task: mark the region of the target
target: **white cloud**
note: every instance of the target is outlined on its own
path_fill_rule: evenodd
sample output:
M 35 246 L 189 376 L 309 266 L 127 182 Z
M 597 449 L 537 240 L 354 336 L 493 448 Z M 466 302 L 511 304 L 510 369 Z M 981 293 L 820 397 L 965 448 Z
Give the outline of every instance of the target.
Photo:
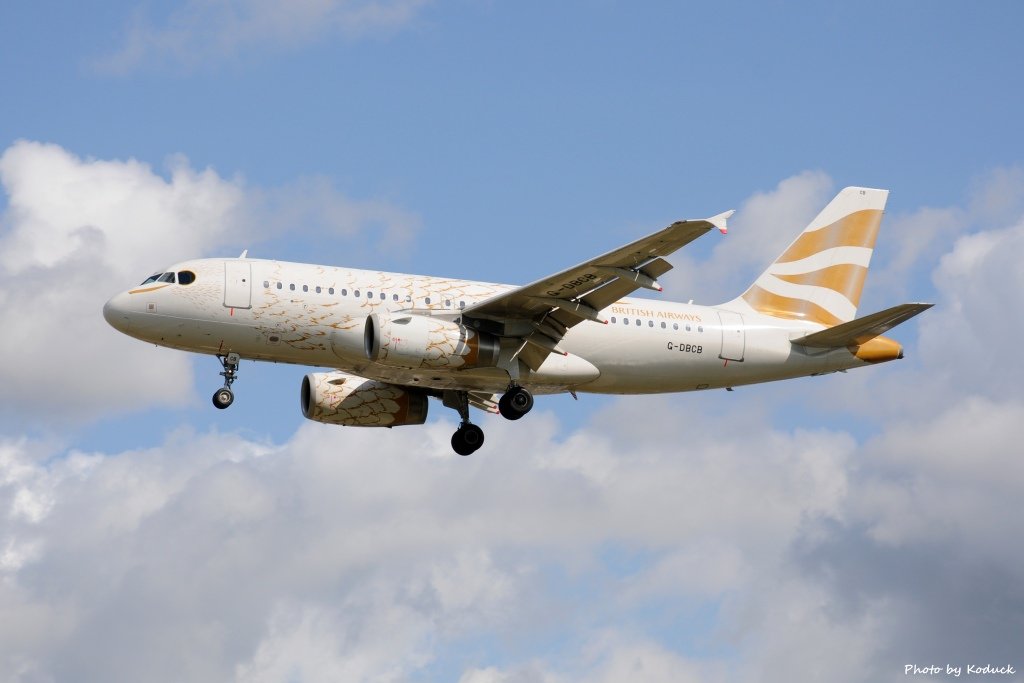
M 210 61 L 231 58 L 248 51 L 283 50 L 322 40 L 332 35 L 353 39 L 369 34 L 391 33 L 408 26 L 428 0 L 293 0 L 285 4 L 268 0 L 186 0 L 154 26 L 140 10 L 136 12 L 128 29 L 124 45 L 119 51 L 96 62 L 96 67 L 102 71 L 119 74 L 128 72 L 149 62 L 173 64 L 190 68 Z
M 799 234 L 832 197 L 833 181 L 822 171 L 806 171 L 781 181 L 773 190 L 756 193 L 742 203 L 730 223 L 728 234 L 723 237 L 714 232 L 703 239 L 718 241 L 709 260 L 697 262 L 688 256 L 685 248 L 670 259 L 675 269 L 661 279 L 667 292 L 674 299 L 694 299 L 698 304 L 713 305 L 727 301 L 740 295 L 756 278 Z
M 776 434 L 755 424 L 745 438 L 768 446 L 753 460 L 742 443 L 714 445 L 710 432 L 689 440 L 686 452 L 648 432 L 641 455 L 624 445 L 635 440 L 631 433 L 581 432 L 566 443 L 553 439 L 559 428 L 549 414 L 530 415 L 537 431 L 495 420 L 486 453 L 468 460 L 451 455 L 446 442 L 453 425 L 439 422 L 418 430 L 346 430 L 308 423 L 280 448 L 228 435 L 178 433 L 160 448 L 112 455 L 69 453 L 61 457 L 33 457 L 31 441 L 9 442 L 5 463 L 18 474 L 0 487 L 0 538 L 15 548 L 35 548 L 32 558 L 8 566 L 0 592 L 0 621 L 27 610 L 66 620 L 61 640 L 40 636 L 0 648 L 0 663 L 19 661 L 59 680 L 75 670 L 79 680 L 237 679 L 242 680 L 398 680 L 442 657 L 465 638 L 516 639 L 573 627 L 591 608 L 568 602 L 550 585 L 546 568 L 564 566 L 571 576 L 603 575 L 602 552 L 611 544 L 650 550 L 655 556 L 684 557 L 692 543 L 719 536 L 730 539 L 708 561 L 733 568 L 715 580 L 709 566 L 700 577 L 679 576 L 689 596 L 733 592 L 746 574 L 736 569 L 738 558 L 758 566 L 779 554 L 802 517 L 835 510 L 842 493 L 842 460 L 849 440 L 827 434 Z M 583 672 L 588 680 L 612 680 L 628 668 L 655 682 L 678 674 L 694 678 L 699 667 L 663 648 L 632 639 L 630 648 L 598 657 L 580 650 L 572 663 L 548 662 L 508 671 L 509 680 L 536 680 L 542 670 L 550 680 Z M 635 596 L 608 603 L 612 610 L 679 595 L 670 574 L 697 561 L 664 562 L 650 575 L 627 580 Z M 612 477 L 598 481 L 572 469 L 551 468 L 585 440 L 614 457 Z M 25 494 L 49 499 L 44 511 L 32 517 L 14 514 L 14 501 Z M 648 425 L 665 418 L 666 413 L 646 407 Z M 685 421 L 668 436 L 680 436 L 698 425 Z M 190 653 L 171 663 L 171 652 Z
M 9 324 L 0 339 L 0 355 L 7 359 L 0 370 L 0 380 L 5 386 L 0 405 L 7 417 L 39 423 L 64 424 L 121 409 L 181 404 L 192 396 L 189 356 L 141 344 L 111 330 L 101 316 L 103 302 L 173 262 L 240 248 L 280 235 L 332 230 L 343 241 L 364 243 L 367 232 L 378 236 L 369 242 L 384 250 L 408 245 L 418 224 L 416 217 L 379 200 L 352 200 L 324 179 L 301 181 L 279 188 L 248 187 L 240 178 L 225 179 L 211 169 L 196 170 L 181 156 L 171 157 L 165 177 L 138 160 L 83 159 L 56 145 L 22 141 L 9 146 L 0 157 L 0 181 L 8 201 L 0 220 L 0 308 Z
M 23 618 L 34 626 L 0 642 L 0 668 L 19 667 L 44 679 L 139 680 L 402 680 L 440 663 L 467 681 L 700 680 L 788 680 L 832 672 L 836 681 L 886 677 L 902 656 L 913 656 L 908 619 L 930 601 L 977 593 L 970 567 L 1021 566 L 1020 552 L 1004 542 L 1024 531 L 1001 511 L 1013 509 L 1021 473 L 1006 445 L 1024 408 L 967 403 L 925 422 L 897 428 L 862 446 L 841 432 L 772 429 L 754 403 L 740 396 L 729 413 L 709 402 L 627 398 L 564 439 L 551 414 L 531 414 L 528 422 L 488 421 L 488 447 L 468 460 L 450 454 L 446 442 L 451 422 L 397 430 L 353 430 L 305 423 L 289 442 L 274 447 L 232 435 L 176 433 L 160 448 L 115 454 L 50 453 L 28 440 L 7 441 L 1 450 L 8 476 L 0 486 L 0 548 L 11 549 L 0 582 L 0 624 Z M 947 563 L 963 569 L 927 581 L 897 580 L 898 570 L 925 571 L 936 543 L 958 549 Z M 692 628 L 682 654 L 657 618 L 646 624 L 651 606 Z M 580 448 L 593 449 L 604 463 L 599 477 L 577 466 Z M 18 513 L 16 500 L 25 495 L 50 501 L 32 516 Z M 615 555 L 634 555 L 636 564 L 621 574 Z M 988 613 L 994 628 L 1006 628 L 1006 610 Z M 972 622 L 974 644 L 996 635 Z M 987 436 L 987 446 L 972 445 L 968 424 Z M 722 604 L 709 622 L 704 604 Z
M 161 353 L 111 332 L 100 314 L 105 299 L 141 280 L 149 272 L 176 260 L 199 255 L 231 239 L 237 226 L 234 217 L 244 199 L 239 184 L 223 180 L 210 170 L 197 172 L 176 159 L 166 180 L 138 161 L 82 160 L 55 145 L 18 141 L 0 156 L 0 180 L 9 199 L 0 235 L 0 304 L 7 320 L 16 321 L 0 339 L 0 355 L 15 362 L 4 363 L 0 378 L 7 388 L 0 403 L 5 412 L 38 421 L 75 419 L 134 404 L 180 403 L 190 392 L 189 360 L 178 354 Z
M 1020 230 L 1016 223 L 956 241 L 935 271 L 941 306 L 924 315 L 922 362 L 893 381 L 896 365 L 849 373 L 828 385 L 833 395 L 861 385 L 880 405 L 871 437 L 854 437 L 855 427 L 821 429 L 786 405 L 792 427 L 779 428 L 763 391 L 623 398 L 568 435 L 551 414 L 537 411 L 518 423 L 486 419 L 487 446 L 472 458 L 453 457 L 447 442 L 454 425 L 448 421 L 392 430 L 357 430 L 307 423 L 280 446 L 229 434 L 177 432 L 156 448 L 118 453 L 67 452 L 25 438 L 0 440 L 0 671 L 15 671 L 13 680 L 402 680 L 439 671 L 465 683 L 607 680 L 884 680 L 902 675 L 902 664 L 943 658 L 952 663 L 1015 657 L 1023 587 L 1020 516 L 1014 514 L 1024 475 L 1014 449 L 1024 411 L 1019 389 L 987 381 L 965 392 L 957 381 L 1012 375 L 998 357 L 966 352 L 948 372 L 940 344 L 970 346 L 1016 323 L 973 310 L 1013 306 L 1012 265 Z M 812 214 L 826 185 L 811 178 L 798 182 Z M 47 255 L 28 240 L 19 247 L 41 262 Z M 58 269 L 71 257 L 50 255 Z

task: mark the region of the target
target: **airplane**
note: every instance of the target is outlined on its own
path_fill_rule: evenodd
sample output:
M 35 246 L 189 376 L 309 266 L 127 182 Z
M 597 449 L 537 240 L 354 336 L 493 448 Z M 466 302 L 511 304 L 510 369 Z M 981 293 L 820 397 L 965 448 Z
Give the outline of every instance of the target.
M 889 191 L 850 186 L 842 190 L 739 297 L 713 307 L 627 296 L 639 289 L 663 291 L 657 279 L 673 267 L 664 258 L 715 228 L 726 234 L 730 211 L 702 220 L 683 220 L 624 246 L 524 286 L 248 258 L 206 258 L 182 262 L 155 273 L 139 286 L 113 296 L 102 309 L 107 322 L 122 333 L 157 345 L 216 356 L 222 366 L 223 386 L 212 395 L 218 409 L 230 407 L 242 358 L 327 368 L 304 376 L 299 393 L 304 417 L 333 425 L 383 427 L 424 424 L 430 397 L 457 411 L 461 422 L 450 441 L 455 453 L 467 456 L 482 447 L 485 433 L 470 418 L 470 407 L 517 421 L 532 410 L 535 395 L 563 393 L 640 394 L 710 390 L 843 371 L 903 358 L 902 345 L 882 334 L 933 306 L 928 303 L 906 303 L 858 318 L 856 313 Z

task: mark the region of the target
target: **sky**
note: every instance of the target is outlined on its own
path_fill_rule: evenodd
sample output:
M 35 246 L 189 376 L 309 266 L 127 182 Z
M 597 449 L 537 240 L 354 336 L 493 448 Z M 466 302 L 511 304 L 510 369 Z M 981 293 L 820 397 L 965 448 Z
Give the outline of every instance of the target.
M 1024 287 L 1024 172 L 1021 4 L 1013 2 L 501 2 L 494 0 L 192 0 L 67 2 L 0 3 L 0 424 L 0 683 L 154 681 L 527 683 L 953 679 L 953 667 L 1012 666 L 1016 672 L 987 678 L 1024 681 L 1023 398 L 1017 342 L 1024 334 L 1019 293 Z M 105 300 L 177 260 L 239 255 L 517 283 L 529 282 L 681 220 L 737 209 L 727 236 L 711 233 L 672 256 L 663 298 L 714 305 L 740 294 L 838 190 L 849 184 L 887 188 L 891 194 L 861 305 L 863 314 L 908 301 L 933 301 L 936 307 L 893 331 L 908 358 L 871 369 L 721 392 L 639 397 L 545 397 L 518 423 L 477 415 L 488 442 L 469 459 L 452 454 L 448 442 L 458 417 L 435 402 L 426 426 L 383 430 L 340 428 L 305 421 L 297 404 L 303 367 L 243 362 L 230 411 L 209 405 L 221 371 L 214 359 L 146 345 L 109 329 L 100 313 Z

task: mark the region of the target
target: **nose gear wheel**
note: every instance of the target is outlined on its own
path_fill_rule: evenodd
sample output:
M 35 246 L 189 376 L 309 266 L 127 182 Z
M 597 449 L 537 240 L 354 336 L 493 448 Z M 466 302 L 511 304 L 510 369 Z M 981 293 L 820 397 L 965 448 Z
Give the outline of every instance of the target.
M 236 380 L 240 361 L 240 356 L 236 353 L 231 353 L 224 355 L 216 355 L 224 370 L 219 374 L 224 378 L 224 386 L 216 391 L 212 398 L 213 405 L 219 409 L 225 409 L 233 403 L 234 395 L 231 389 L 232 384 Z

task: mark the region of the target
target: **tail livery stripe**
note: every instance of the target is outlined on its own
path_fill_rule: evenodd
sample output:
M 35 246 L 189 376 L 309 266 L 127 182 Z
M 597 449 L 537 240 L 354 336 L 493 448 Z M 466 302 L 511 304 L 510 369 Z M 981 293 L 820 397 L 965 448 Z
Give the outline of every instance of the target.
M 839 293 L 856 306 L 867 272 L 867 268 L 859 265 L 849 264 L 839 264 L 822 269 L 800 274 L 787 274 L 773 273 L 775 278 L 797 285 L 823 287 Z
M 805 299 L 796 299 L 775 294 L 762 288 L 755 284 L 743 295 L 743 299 L 752 307 L 759 312 L 775 317 L 789 319 L 803 320 L 819 323 L 829 327 L 845 322 L 827 310 Z
M 871 249 L 855 247 L 836 247 L 800 260 L 783 263 L 779 262 L 774 263 L 771 269 L 773 274 L 799 274 L 806 273 L 838 264 L 846 264 L 857 265 L 867 268 L 869 264 L 872 253 Z
M 776 260 L 781 263 L 799 260 L 835 247 L 861 247 L 873 250 L 882 216 L 882 210 L 864 210 L 852 214 L 830 225 L 814 231 L 806 231 Z
M 741 297 L 742 301 L 758 312 L 775 317 L 804 320 L 830 326 L 851 320 L 855 317 L 873 249 L 875 245 L 888 191 L 851 187 L 841 191 L 833 200 Z

